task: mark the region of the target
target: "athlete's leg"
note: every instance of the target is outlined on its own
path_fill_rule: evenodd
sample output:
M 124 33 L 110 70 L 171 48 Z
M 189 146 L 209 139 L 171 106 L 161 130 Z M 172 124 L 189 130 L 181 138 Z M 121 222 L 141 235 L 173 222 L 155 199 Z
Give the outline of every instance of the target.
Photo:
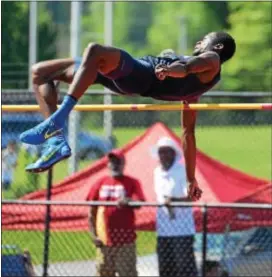
M 70 59 L 63 59 L 51 60 L 38 63 L 32 66 L 32 76 L 33 88 L 38 103 L 45 118 L 49 117 L 52 114 L 57 110 L 57 101 L 58 97 L 57 82 L 53 81 L 62 81 L 66 83 L 71 83 L 73 78 L 75 61 L 76 60 L 68 58 Z
M 106 75 L 114 71 L 119 65 L 121 54 L 121 50 L 113 47 L 104 46 L 97 44 L 92 43 L 88 45 L 84 52 L 83 56 L 82 61 L 79 67 L 69 88 L 67 96 L 65 97 L 61 106 L 50 118 L 50 119 L 57 128 L 62 128 L 69 115 L 71 111 L 78 101 L 88 88 L 91 85 L 95 82 L 99 73 Z M 40 136 L 36 136 L 35 131 L 34 136 L 30 135 L 27 141 L 31 141 L 35 140 L 35 136 L 39 139 Z
M 80 66 L 69 89 L 68 94 L 69 95 L 78 100 L 82 96 L 89 86 L 95 82 L 98 73 L 99 71 L 102 75 L 106 75 L 111 72 L 115 70 L 119 65 L 121 54 L 121 50 L 113 47 L 105 46 L 93 43 L 90 43 L 87 47 L 84 52 L 82 61 Z
M 32 68 L 32 75 L 33 87 L 37 101 L 40 107 L 42 114 L 47 118 L 57 110 L 57 104 L 58 94 L 56 82 L 62 81 L 66 83 L 71 83 L 73 78 L 75 68 L 75 60 L 71 59 L 64 59 L 60 60 L 55 60 L 42 62 L 35 64 Z M 65 139 L 64 135 L 62 131 L 56 133 L 57 136 L 52 137 L 48 140 L 48 144 L 42 154 L 42 158 L 38 159 L 35 163 L 27 166 L 26 170 L 32 172 L 41 172 L 51 167 L 54 163 L 69 157 L 71 155 L 71 151 Z M 49 165 L 46 163 L 46 159 L 51 156 L 52 159 Z
M 49 126 L 51 126 L 51 133 L 54 133 L 54 129 L 62 129 L 69 114 L 78 100 L 83 94 L 87 90 L 88 86 L 92 84 L 96 81 L 98 72 L 105 75 L 113 71 L 118 67 L 121 54 L 121 50 L 111 47 L 104 46 L 96 44 L 89 44 L 87 48 L 85 49 L 82 61 L 74 77 L 71 85 L 69 89 L 68 94 L 65 98 L 60 108 L 49 117 L 47 121 L 42 123 L 28 131 L 23 133 L 20 138 L 23 142 L 31 144 L 42 144 L 47 138 L 45 135 Z M 51 66 L 51 71 L 49 70 L 49 66 L 42 72 L 50 75 L 55 75 L 58 70 L 63 70 L 59 63 L 54 62 Z M 67 62 L 66 66 L 69 66 L 73 62 L 72 60 Z M 42 80 L 38 80 L 38 84 L 42 84 Z
M 60 108 L 53 113 L 48 119 L 35 127 L 21 134 L 20 138 L 23 142 L 31 144 L 39 144 L 44 143 L 48 138 L 48 151 L 34 164 L 27 168 L 32 171 L 43 171 L 49 168 L 54 164 L 66 157 L 70 156 L 71 152 L 70 148 L 66 141 L 57 137 L 64 127 L 65 122 L 78 99 L 82 96 L 89 86 L 97 82 L 99 74 L 107 78 L 118 81 L 125 80 L 125 82 L 118 83 L 117 86 L 123 91 L 139 83 L 139 81 L 143 81 L 143 77 L 147 72 L 150 73 L 150 69 L 138 62 L 125 52 L 119 49 L 112 47 L 104 46 L 97 44 L 89 44 L 87 48 L 85 49 L 82 61 L 74 77 L 68 92 L 68 94 L 64 99 Z M 52 74 L 55 75 L 58 70 L 52 65 Z M 48 70 L 47 72 L 49 76 L 51 72 Z M 51 113 L 51 110 L 47 112 Z
M 84 93 L 87 88 L 96 81 L 98 73 L 107 74 L 113 71 L 118 67 L 121 54 L 121 50 L 111 47 L 102 46 L 97 44 L 89 44 L 87 48 L 85 49 L 82 62 L 73 80 L 68 93 L 59 109 L 51 115 L 48 119 L 37 126 L 21 134 L 20 138 L 23 142 L 33 144 L 40 144 L 48 140 L 47 149 L 37 162 L 28 166 L 26 170 L 34 172 L 40 172 L 49 169 L 56 163 L 70 156 L 71 152 L 70 148 L 63 136 L 59 136 L 62 132 L 66 120 L 77 101 Z M 52 63 L 49 70 L 49 65 L 45 70 L 41 71 L 51 78 L 57 75 L 58 70 L 62 70 L 64 68 L 56 66 L 56 63 Z M 38 80 L 38 84 L 43 84 L 43 80 Z M 52 108 L 46 112 L 48 114 L 52 112 Z M 51 102 L 55 103 L 56 98 Z

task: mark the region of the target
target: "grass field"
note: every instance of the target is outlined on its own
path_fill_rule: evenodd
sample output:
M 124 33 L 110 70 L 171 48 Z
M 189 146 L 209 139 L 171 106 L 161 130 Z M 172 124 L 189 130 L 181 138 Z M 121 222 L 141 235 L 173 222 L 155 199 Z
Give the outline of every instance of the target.
M 254 176 L 271 179 L 271 130 L 270 126 L 256 127 L 231 127 L 209 127 L 197 129 L 197 144 L 199 149 L 221 161 L 231 166 Z M 80 260 L 86 260 L 94 257 L 95 252 L 87 232 L 79 232 L 75 233 L 69 232 L 55 232 L 51 237 L 50 262 Z M 26 231 L 22 232 L 14 231 L 2 232 L 2 244 L 17 244 L 23 249 L 28 248 L 33 256 L 33 262 L 38 265 L 42 260 L 43 238 L 43 233 Z M 140 255 L 151 253 L 155 251 L 155 235 L 152 233 L 140 233 L 137 241 L 138 251 Z M 144 132 L 144 129 L 140 129 L 118 128 L 113 131 L 118 140 L 119 147 L 125 144 Z M 54 181 L 60 181 L 66 176 L 67 168 L 67 163 L 63 162 L 54 167 Z M 91 162 L 80 162 L 80 168 L 86 167 Z M 18 176 L 23 178 L 25 172 L 17 172 Z M 46 185 L 46 175 L 43 173 L 43 184 Z M 179 128 L 173 130 L 178 134 L 180 134 Z M 101 129 L 96 132 L 101 133 Z
M 227 127 L 205 127 L 197 128 L 197 145 L 199 149 L 219 160 L 235 168 L 254 176 L 271 179 L 271 147 L 272 143 L 271 138 L 271 130 L 270 126 L 258 126 L 254 127 L 246 126 L 229 126 Z M 137 129 L 133 128 L 115 128 L 114 133 L 118 140 L 118 146 L 122 146 L 124 145 L 136 137 L 144 133 L 145 129 L 141 128 Z M 62 162 L 54 167 L 54 183 L 64 179 L 67 175 L 67 162 Z M 16 179 L 21 180 L 25 178 L 25 173 L 23 169 L 16 171 Z M 82 161 L 78 164 L 80 169 L 84 168 L 92 163 L 94 161 Z M 47 173 L 40 174 L 42 179 L 40 183 L 46 185 L 46 181 Z M 4 198 L 13 198 L 12 191 L 4 193 Z M 173 131 L 180 135 L 180 129 L 176 127 Z M 95 130 L 95 133 L 101 134 L 103 130 Z M 14 190 L 18 189 L 14 183 Z
M 91 241 L 90 236 L 88 232 L 52 232 L 50 238 L 50 255 L 49 262 L 74 261 L 86 260 L 95 258 L 95 248 Z M 32 256 L 33 264 L 41 264 L 43 260 L 43 249 L 44 245 L 43 236 L 43 232 L 33 231 L 4 231 L 2 234 L 2 244 L 17 245 L 22 249 L 28 249 Z M 154 232 L 138 232 L 137 237 L 137 251 L 139 256 L 147 255 L 155 252 L 156 238 Z

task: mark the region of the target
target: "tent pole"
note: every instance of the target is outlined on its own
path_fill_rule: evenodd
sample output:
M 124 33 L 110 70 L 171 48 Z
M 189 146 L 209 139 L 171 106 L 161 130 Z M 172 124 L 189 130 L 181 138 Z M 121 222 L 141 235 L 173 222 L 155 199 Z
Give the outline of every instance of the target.
M 207 207 L 206 203 L 203 207 L 203 232 L 202 249 L 202 277 L 205 277 L 206 275 L 206 264 L 207 246 Z
M 44 238 L 44 249 L 43 254 L 44 252 L 43 259 L 43 277 L 47 277 L 48 275 L 48 268 L 49 262 L 48 264 L 49 259 L 50 239 L 50 231 L 51 211 L 51 205 L 46 205 L 45 223 Z M 51 199 L 52 178 L 53 176 L 53 169 L 51 168 L 48 173 L 47 182 L 47 191 L 46 200 L 50 201 Z

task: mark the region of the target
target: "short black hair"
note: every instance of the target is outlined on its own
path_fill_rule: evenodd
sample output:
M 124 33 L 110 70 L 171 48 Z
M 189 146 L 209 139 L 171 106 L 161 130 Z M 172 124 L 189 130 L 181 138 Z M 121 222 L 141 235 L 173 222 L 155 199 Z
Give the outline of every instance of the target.
M 219 52 L 220 59 L 222 63 L 230 59 L 234 54 L 236 50 L 236 44 L 234 39 L 232 36 L 225 32 L 215 32 L 210 34 L 214 35 L 213 36 L 213 43 L 214 45 L 220 43 L 224 45 L 224 46 L 220 53 Z

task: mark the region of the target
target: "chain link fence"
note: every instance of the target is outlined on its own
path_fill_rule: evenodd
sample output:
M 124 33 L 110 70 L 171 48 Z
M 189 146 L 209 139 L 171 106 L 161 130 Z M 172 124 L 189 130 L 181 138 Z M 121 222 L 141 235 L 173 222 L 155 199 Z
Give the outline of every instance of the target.
M 196 132 L 198 149 L 220 161 L 254 176 L 271 179 L 271 131 L 272 115 L 270 111 L 199 111 L 198 115 Z M 77 150 L 75 154 L 79 170 L 85 168 L 109 152 L 112 148 L 124 146 L 132 140 L 141 135 L 151 126 L 157 122 L 163 123 L 179 136 L 181 135 L 181 117 L 179 111 L 149 111 L 133 112 L 118 111 L 113 113 L 113 132 L 111 137 L 106 137 L 106 132 L 103 128 L 104 112 L 80 112 L 80 129 L 77 135 Z M 46 183 L 47 174 L 25 174 L 24 168 L 39 157 L 42 147 L 31 146 L 19 143 L 19 137 L 20 133 L 40 123 L 44 119 L 40 113 L 27 112 L 17 113 L 2 112 L 2 134 L 1 149 L 6 151 L 8 144 L 13 141 L 17 144 L 15 152 L 17 157 L 13 164 L 4 166 L 2 170 L 2 176 L 3 198 L 8 199 L 16 199 L 28 193 L 43 187 Z M 224 96 L 220 97 L 203 96 L 202 103 L 237 103 L 241 102 L 254 103 L 260 103 L 271 102 L 271 96 L 266 96 L 236 97 Z M 2 94 L 2 104 L 35 104 L 35 99 L 33 95 L 24 91 L 20 92 L 9 91 Z M 113 103 L 119 104 L 124 103 L 162 103 L 150 99 L 121 97 L 113 96 Z M 54 184 L 68 175 L 68 162 L 63 162 L 58 165 L 53 178 Z M 91 103 L 98 104 L 103 103 L 103 95 L 87 95 L 82 99 L 81 104 Z M 3 179 L 7 167 L 8 183 Z M 68 127 L 65 134 L 68 135 Z M 62 95 L 59 100 L 61 103 Z
M 169 272 L 174 265 L 174 256 L 178 259 L 183 272 L 177 272 L 175 276 L 272 276 L 272 261 L 271 257 L 272 244 L 271 209 L 260 206 L 250 207 L 206 207 L 206 216 L 198 208 L 194 208 L 195 214 L 195 225 L 198 232 L 192 236 L 193 248 L 193 257 L 190 256 L 190 243 L 186 237 L 167 238 L 168 242 L 160 243 L 162 238 L 158 238 L 155 230 L 145 230 L 137 231 L 136 250 L 122 243 L 129 231 L 122 229 L 111 229 L 107 231 L 120 241 L 118 246 L 97 248 L 92 241 L 88 228 L 88 206 L 64 205 L 60 206 L 51 204 L 51 211 L 50 232 L 46 234 L 44 221 L 46 210 L 45 205 L 25 204 L 10 203 L 6 200 L 2 208 L 2 257 L 14 255 L 5 249 L 15 248 L 30 252 L 32 265 L 36 276 L 43 276 L 46 265 L 44 251 L 48 251 L 48 276 L 95 276 L 101 262 L 101 251 L 111 250 L 110 259 L 117 262 L 119 272 L 127 272 L 127 267 L 131 266 L 132 253 L 136 255 L 135 261 L 137 270 L 139 276 L 159 276 L 159 267 L 167 264 Z M 10 274 L 2 276 L 15 276 L 11 273 L 16 271 L 18 264 L 6 259 L 4 267 Z M 146 216 L 146 220 L 153 221 L 156 211 L 161 208 L 154 206 L 148 208 L 150 212 Z M 220 233 L 214 226 L 215 221 L 220 221 Z M 169 239 L 174 239 L 176 247 L 169 247 Z M 82 214 L 82 219 L 72 219 L 73 215 Z M 195 261 L 197 269 L 197 275 L 192 275 Z M 145 203 L 142 208 L 136 210 L 136 216 L 144 208 Z M 175 207 L 176 211 L 180 209 L 189 209 L 184 207 Z M 184 230 L 190 223 L 184 222 Z M 49 235 L 49 238 L 45 244 L 45 235 Z M 244 228 L 248 222 L 252 227 Z M 174 227 L 169 222 L 169 230 Z M 217 275 L 211 275 L 211 272 L 217 272 Z M 164 260 L 168 256 L 173 259 Z M 71 218 L 66 218 L 68 212 Z M 250 222 L 254 216 L 254 223 Z M 60 220 L 64 223 L 56 224 Z
M 67 213 L 68 207 L 51 205 L 51 220 L 45 222 L 47 208 L 43 205 L 29 206 L 25 204 L 11 204 L 3 203 L 2 212 L 3 221 L 2 258 L 2 276 L 17 276 L 21 273 L 30 275 L 45 276 L 47 267 L 49 276 L 93 276 L 96 271 L 97 250 L 91 240 L 87 226 L 88 207 L 69 207 L 70 216 L 76 215 L 83 209 L 83 216 L 76 221 L 75 229 L 70 229 L 70 223 L 64 223 L 61 229 L 55 230 L 54 215 L 61 221 Z M 224 208 L 207 207 L 207 222 L 203 222 L 203 215 L 196 217 L 195 224 L 202 227 L 194 238 L 194 253 L 198 274 L 204 276 L 271 276 L 271 228 L 266 222 L 267 210 L 254 209 L 260 219 L 243 231 L 232 231 L 238 219 L 232 221 L 226 219 L 221 233 L 213 234 L 209 228 L 211 223 L 222 217 Z M 198 148 L 212 157 L 234 168 L 256 177 L 271 179 L 272 112 L 267 111 L 199 111 L 196 131 Z M 105 113 L 101 112 L 80 112 L 80 131 L 76 134 L 77 144 L 75 154 L 78 170 L 85 169 L 101 158 L 113 148 L 122 147 L 141 135 L 151 126 L 157 122 L 162 122 L 176 134 L 181 135 L 181 119 L 180 112 L 166 111 L 113 112 L 113 133 L 109 138 L 104 126 Z M 34 147 L 19 143 L 19 134 L 44 120 L 40 113 L 16 113 L 2 112 L 2 170 L 1 174 L 2 196 L 4 200 L 19 199 L 28 194 L 45 188 L 48 181 L 48 174 L 26 174 L 24 168 L 38 158 L 42 151 L 41 147 Z M 27 91 L 28 85 L 29 65 L 28 60 L 29 34 L 28 3 L 15 3 L 13 9 L 6 9 L 5 15 L 13 14 L 13 20 L 7 24 L 12 33 L 6 32 L 3 48 L 6 54 L 2 58 L 1 70 L 2 88 L 7 89 L 1 93 L 2 103 L 15 105 L 36 104 L 34 93 Z M 152 35 L 153 24 L 161 15 L 156 3 L 139 3 L 129 6 L 116 2 L 113 14 L 114 29 L 119 30 L 114 36 L 114 45 L 123 47 L 130 53 L 136 56 L 142 56 L 149 53 L 158 54 L 165 48 L 165 40 L 158 44 L 155 39 L 157 35 Z M 70 2 L 38 2 L 38 28 L 37 61 L 69 56 L 70 22 Z M 163 256 L 168 250 L 170 255 L 176 252 L 169 247 L 167 240 L 163 242 L 167 247 L 158 249 L 156 231 L 137 231 L 137 270 L 140 276 L 159 276 L 159 267 L 157 254 L 160 250 Z M 90 41 L 103 43 L 104 38 L 103 23 L 104 3 L 86 2 L 82 4 L 82 28 L 80 33 L 81 53 Z M 238 71 L 235 77 L 223 71 L 223 80 L 216 89 L 230 90 L 239 87 L 251 90 L 270 90 L 269 68 L 266 70 Z M 180 10 L 172 19 L 178 27 L 174 40 L 167 41 L 167 46 L 182 53 L 189 53 L 193 46 L 195 38 L 204 34 L 208 24 L 197 36 L 189 21 L 189 26 L 180 25 Z M 203 96 L 201 101 L 205 103 L 265 103 L 272 102 L 272 93 L 255 93 L 231 96 L 236 92 L 213 96 Z M 64 161 L 54 166 L 53 185 L 70 175 L 68 161 Z M 134 103 L 163 103 L 147 98 L 125 98 L 113 96 L 113 104 Z M 87 95 L 79 103 L 104 104 L 103 95 Z M 194 273 L 191 261 L 177 275 Z M 241 213 L 243 219 L 250 218 L 251 212 L 246 209 Z M 156 207 L 151 207 L 147 220 L 156 214 Z M 61 84 L 62 93 L 59 98 L 60 104 L 67 85 Z M 189 254 L 185 251 L 178 251 L 178 255 L 184 252 L 184 265 Z M 129 255 L 121 251 L 120 255 L 124 261 Z M 187 38 L 185 27 L 194 35 Z M 125 234 L 112 230 L 122 239 Z M 174 265 L 169 261 L 166 270 Z M 48 223 L 51 229 L 50 236 L 47 231 Z M 121 262 L 120 266 L 122 270 L 126 265 Z M 64 134 L 69 135 L 67 126 Z M 182 49 L 187 42 L 188 49 Z M 176 244 L 179 249 L 179 240 Z M 236 208 L 231 208 L 234 213 Z
M 34 272 L 38 276 L 44 275 L 48 253 L 48 275 L 53 276 L 94 276 L 97 270 L 96 266 L 100 256 L 92 241 L 87 227 L 88 219 L 88 208 L 73 206 L 69 211 L 71 217 L 82 210 L 84 216 L 71 225 L 65 222 L 60 230 L 54 230 L 54 215 L 60 220 L 67 214 L 68 207 L 60 207 L 52 206 L 50 226 L 51 231 L 48 237 L 45 223 L 46 207 L 41 205 L 33 206 L 31 211 L 27 205 L 18 204 L 10 206 L 4 202 L 2 210 L 3 229 L 2 246 L 2 261 L 5 256 L 23 255 L 24 249 L 29 251 Z M 238 213 L 237 208 L 231 208 L 231 213 L 240 214 L 241 218 L 235 219 L 225 218 L 223 229 L 221 225 L 220 233 L 212 233 L 210 226 L 224 215 L 224 208 L 207 207 L 207 223 L 203 222 L 203 215 L 194 218 L 196 226 L 201 226 L 201 230 L 194 236 L 194 256 L 199 276 L 271 276 L 272 235 L 270 226 L 267 221 L 267 214 L 272 210 L 254 209 L 255 218 L 259 219 L 240 231 L 234 231 L 238 221 L 251 219 L 250 208 Z M 268 111 L 199 111 L 196 131 L 198 148 L 218 160 L 250 175 L 271 180 L 271 132 L 272 114 Z M 181 119 L 180 112 L 166 111 L 113 112 L 113 137 L 109 140 L 105 137 L 103 127 L 103 112 L 80 112 L 80 130 L 78 136 L 78 147 L 77 158 L 79 170 L 87 167 L 102 157 L 113 148 L 123 146 L 142 134 L 151 126 L 157 122 L 162 122 L 180 137 L 181 131 L 180 125 Z M 24 170 L 25 166 L 35 160 L 40 154 L 41 148 L 19 144 L 18 137 L 21 132 L 38 124 L 44 118 L 38 113 L 6 113 L 2 113 L 2 151 L 6 149 L 11 140 L 16 142 L 16 160 L 12 169 L 12 177 L 8 183 L 4 181 L 5 166 L 2 167 L 2 195 L 4 199 L 17 199 L 31 192 L 45 188 L 47 181 L 47 174 L 26 174 Z M 180 256 L 185 243 L 179 248 L 180 242 L 175 242 L 179 251 L 167 246 L 159 248 L 156 231 L 137 231 L 137 250 L 137 271 L 140 276 L 159 276 L 158 252 L 170 251 Z M 201 101 L 207 103 L 271 102 L 271 96 L 234 97 L 226 96 L 213 98 L 205 96 Z M 3 104 L 34 104 L 35 100 L 32 94 L 21 92 L 9 92 L 2 95 Z M 55 166 L 53 183 L 59 182 L 67 176 L 68 168 L 67 162 L 63 162 Z M 103 104 L 103 95 L 88 95 L 80 103 Z M 134 103 L 136 98 L 123 98 L 113 96 L 113 103 Z M 5 269 L 11 272 L 9 276 L 14 276 L 15 261 L 7 259 Z M 192 258 L 190 262 L 182 272 L 188 274 L 193 273 Z M 128 255 L 121 251 L 120 269 L 124 269 L 127 265 L 122 262 Z M 160 103 L 149 99 L 137 98 L 137 103 Z M 122 240 L 125 234 L 120 231 L 112 230 L 115 236 Z M 156 214 L 156 207 L 152 207 L 148 219 Z M 185 252 L 183 259 L 185 264 L 188 257 Z M 166 269 L 172 267 L 170 260 Z M 159 244 L 168 245 L 167 241 Z M 217 275 L 210 275 L 215 271 Z

